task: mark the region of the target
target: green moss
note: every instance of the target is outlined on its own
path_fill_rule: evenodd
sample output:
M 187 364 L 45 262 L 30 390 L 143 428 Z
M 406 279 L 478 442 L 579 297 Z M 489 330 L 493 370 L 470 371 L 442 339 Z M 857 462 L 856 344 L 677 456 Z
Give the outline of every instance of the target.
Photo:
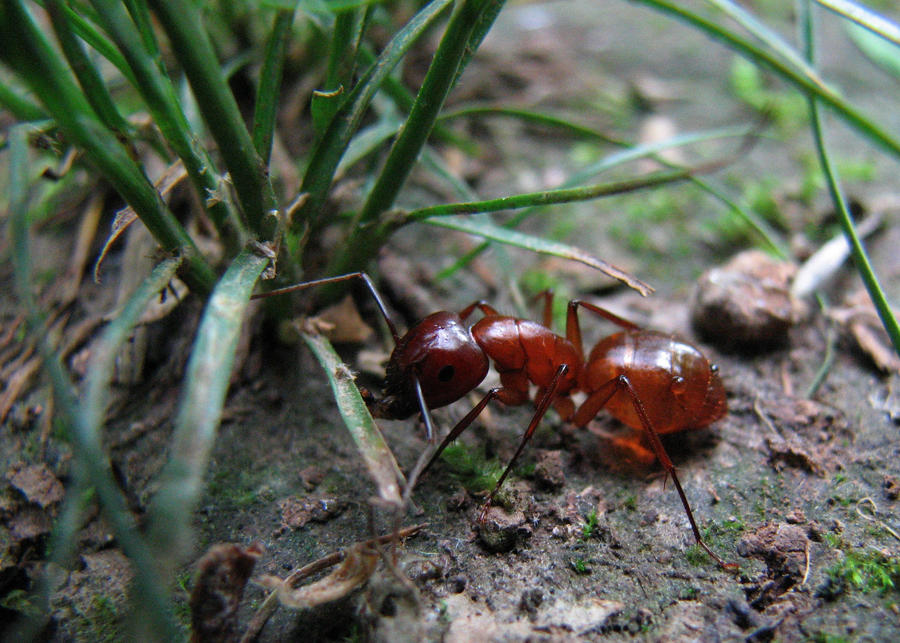
M 852 549 L 848 548 L 843 550 L 843 559 L 826 570 L 826 574 L 835 582 L 842 582 L 865 593 L 874 593 L 885 594 L 890 591 L 897 591 L 900 586 L 900 560 L 886 556 L 880 552 L 872 549 Z
M 487 459 L 484 454 L 483 447 L 479 445 L 470 446 L 457 442 L 448 446 L 441 455 L 441 459 L 446 463 L 452 473 L 467 490 L 474 493 L 488 491 L 494 488 L 503 470 L 501 463 L 495 459 Z
M 586 541 L 590 539 L 596 529 L 598 522 L 598 515 L 596 511 L 591 511 L 586 517 L 585 522 L 582 528 L 582 540 Z
M 95 643 L 102 642 L 110 642 L 123 640 L 123 634 L 121 630 L 121 621 L 120 606 L 109 595 L 101 594 L 93 597 L 87 610 L 78 614 L 77 619 L 77 640 L 89 640 Z

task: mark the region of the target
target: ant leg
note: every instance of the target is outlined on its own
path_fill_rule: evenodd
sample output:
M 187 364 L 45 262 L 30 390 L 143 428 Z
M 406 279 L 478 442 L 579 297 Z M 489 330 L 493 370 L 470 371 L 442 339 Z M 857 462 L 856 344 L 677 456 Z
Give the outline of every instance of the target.
M 568 305 L 566 327 L 566 337 L 576 348 L 582 354 L 583 348 L 580 324 L 578 316 L 578 308 L 582 307 L 619 326 L 629 330 L 640 330 L 640 326 L 632 322 L 618 316 L 603 308 L 582 300 L 576 300 L 569 301 Z
M 491 389 L 482 399 L 479 403 L 474 406 L 451 430 L 445 438 L 422 470 L 423 474 L 432 466 L 449 444 L 453 442 L 480 414 L 490 401 L 500 396 L 504 389 L 500 387 L 496 387 Z
M 533 297 L 532 302 L 540 299 L 544 299 L 544 305 L 542 311 L 542 324 L 546 327 L 552 329 L 553 323 L 553 303 L 554 293 L 552 289 L 547 289 L 540 292 Z
M 696 543 L 723 568 L 736 568 L 737 564 L 724 562 L 703 540 L 686 496 L 677 476 L 676 470 L 650 420 L 643 403 L 626 375 L 619 375 L 605 384 L 586 400 L 576 414 L 574 423 L 579 426 L 584 426 L 611 398 L 618 391 L 623 390 L 627 392 L 639 417 L 648 439 L 658 460 L 672 480 L 687 515 Z
M 496 316 L 500 314 L 491 306 L 483 300 L 479 300 L 465 307 L 459 314 L 460 318 L 464 320 L 470 316 L 474 311 L 476 309 L 480 310 L 486 316 L 491 315 Z
M 560 382 L 569 369 L 568 364 L 561 364 L 557 370 L 545 393 L 536 406 L 535 412 L 527 429 L 518 447 L 483 506 L 478 522 L 483 523 L 494 497 L 510 472 L 514 464 L 523 451 L 525 446 L 529 442 L 541 420 L 554 400 Z
M 394 324 L 380 295 L 370 277 L 365 272 L 356 272 L 303 282 L 286 287 L 253 295 L 250 299 L 260 299 L 307 289 L 318 286 L 331 284 L 358 278 L 362 280 L 372 295 L 378 308 L 386 323 L 393 338 L 395 345 L 399 339 L 399 335 Z

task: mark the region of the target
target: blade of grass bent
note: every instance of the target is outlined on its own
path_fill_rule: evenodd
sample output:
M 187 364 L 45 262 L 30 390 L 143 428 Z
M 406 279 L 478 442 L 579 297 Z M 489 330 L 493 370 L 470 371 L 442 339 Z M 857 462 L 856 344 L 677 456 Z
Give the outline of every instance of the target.
M 53 387 L 62 420 L 70 427 L 75 449 L 76 462 L 96 491 L 105 516 L 115 532 L 118 543 L 135 568 L 136 598 L 159 640 L 176 640 L 182 637 L 174 621 L 165 585 L 159 581 L 158 568 L 147 544 L 143 539 L 120 491 L 113 479 L 102 449 L 98 450 L 92 438 L 94 429 L 86 424 L 80 407 L 73 393 L 74 386 L 64 370 L 45 333 L 43 316 L 37 309 L 32 291 L 32 272 L 27 223 L 27 152 L 25 130 L 15 126 L 10 133 L 10 193 L 10 235 L 12 242 L 17 292 L 26 311 L 30 331 L 35 335 L 45 368 Z
M 192 545 L 191 532 L 192 513 L 203 487 L 203 481 L 225 401 L 239 335 L 254 285 L 270 259 L 245 249 L 237 256 L 219 282 L 209 300 L 189 359 L 185 379 L 185 389 L 175 421 L 175 428 L 169 460 L 161 475 L 160 488 L 151 505 L 150 518 L 152 542 L 168 570 L 189 553 Z
M 398 507 L 401 502 L 400 488 L 403 483 L 403 476 L 395 459 L 377 425 L 373 419 L 354 381 L 353 375 L 334 350 L 329 341 L 321 335 L 303 332 L 302 338 L 321 364 L 327 376 L 345 424 L 365 463 L 370 475 L 376 484 L 380 498 Z
M 467 217 L 452 216 L 450 217 L 437 217 L 425 220 L 427 224 L 467 233 L 489 240 L 524 249 L 541 254 L 551 255 L 585 264 L 602 272 L 612 278 L 618 280 L 644 295 L 650 294 L 655 289 L 616 266 L 572 245 L 557 241 L 527 234 L 517 230 L 496 225 L 486 220 L 474 220 Z

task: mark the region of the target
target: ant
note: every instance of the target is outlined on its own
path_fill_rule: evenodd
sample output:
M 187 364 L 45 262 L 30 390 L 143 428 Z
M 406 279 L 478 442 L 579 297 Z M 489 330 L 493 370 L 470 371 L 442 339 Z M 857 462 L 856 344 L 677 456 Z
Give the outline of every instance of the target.
M 483 522 L 493 499 L 551 405 L 563 420 L 584 428 L 603 408 L 628 427 L 639 431 L 674 484 L 688 518 L 696 543 L 722 567 L 733 568 L 704 543 L 675 468 L 658 436 L 708 425 L 727 414 L 725 392 L 716 367 L 695 346 L 668 334 L 645 329 L 587 301 L 573 300 L 568 303 L 565 338 L 551 331 L 552 293 L 544 293 L 543 323 L 502 315 L 484 301 L 474 302 L 458 313 L 443 311 L 430 314 L 400 336 L 368 274 L 357 272 L 305 282 L 252 296 L 267 297 L 360 278 L 371 293 L 396 345 L 387 364 L 382 398 L 367 397 L 373 417 L 402 420 L 421 412 L 429 441 L 433 442 L 434 432 L 429 410 L 451 404 L 477 387 L 484 379 L 492 361 L 502 384 L 492 389 L 454 426 L 422 470 L 423 474 L 439 457 L 446 447 L 470 426 L 490 401 L 495 399 L 511 406 L 528 403 L 530 385 L 536 385 L 535 411 L 517 449 L 485 502 L 479 521 Z M 585 361 L 578 312 L 581 307 L 621 327 L 620 331 L 597 342 Z M 580 391 L 587 396 L 577 409 L 570 395 Z M 467 327 L 467 319 L 478 309 L 484 317 Z

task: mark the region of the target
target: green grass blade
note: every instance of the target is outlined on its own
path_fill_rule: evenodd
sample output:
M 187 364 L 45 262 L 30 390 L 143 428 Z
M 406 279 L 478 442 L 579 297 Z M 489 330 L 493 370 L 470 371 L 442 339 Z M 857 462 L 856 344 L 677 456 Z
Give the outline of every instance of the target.
M 445 100 L 456 79 L 470 39 L 488 4 L 482 0 L 463 0 L 452 16 L 430 65 L 409 116 L 393 146 L 384 165 L 355 221 L 354 226 L 372 221 L 392 206 L 417 160 L 420 152 L 427 140 Z M 348 243 L 348 252 L 352 257 L 356 243 L 354 236 L 359 233 L 356 226 Z M 366 262 L 370 257 L 360 257 L 361 261 Z M 359 268 L 365 267 L 365 263 L 359 263 Z
M 485 220 L 477 220 L 466 217 L 453 216 L 449 217 L 437 217 L 425 220 L 426 224 L 471 234 L 486 239 L 538 253 L 559 257 L 581 263 L 598 270 L 614 279 L 618 280 L 644 295 L 651 294 L 653 288 L 613 265 L 587 252 L 569 244 L 524 233 L 520 231 L 499 226 Z
M 217 144 L 229 173 L 249 227 L 264 240 L 271 239 L 277 231 L 277 203 L 265 164 L 257 153 L 236 101 L 223 74 L 200 14 L 200 8 L 193 2 L 177 2 L 170 0 L 150 0 L 150 4 L 167 35 L 177 58 L 184 69 L 205 122 Z
M 332 120 L 331 124 L 315 148 L 301 186 L 301 191 L 309 195 L 305 204 L 294 218 L 292 230 L 295 235 L 302 235 L 307 226 L 317 226 L 336 170 L 347 147 L 357 131 L 371 101 L 385 80 L 415 42 L 451 4 L 453 0 L 432 0 L 395 35 L 384 49 L 376 62 L 363 76 Z
M 317 334 L 302 333 L 304 341 L 319 361 L 329 380 L 343 420 L 366 465 L 370 475 L 375 481 L 380 498 L 398 507 L 401 502 L 400 488 L 403 483 L 403 476 L 394 457 L 366 406 L 355 383 L 353 374 L 341 360 L 327 339 Z
M 132 86 L 138 85 L 129 65 L 117 48 L 91 21 L 74 10 L 69 3 L 64 3 L 62 8 L 71 27 L 80 38 L 115 67 Z
M 180 223 L 167 207 L 156 190 L 115 135 L 97 120 L 92 109 L 72 79 L 67 68 L 47 41 L 20 0 L 12 0 L 0 6 L 0 40 L 5 44 L 0 50 L 0 56 L 29 86 L 71 142 L 82 150 L 85 156 L 101 173 L 138 214 L 143 222 L 166 251 L 184 254 L 186 261 L 181 274 L 190 287 L 200 293 L 209 292 L 215 280 L 215 274 Z
M 152 542 L 165 569 L 170 571 L 191 552 L 194 543 L 191 533 L 193 511 L 202 491 L 210 453 L 214 443 L 232 371 L 238 339 L 254 285 L 269 262 L 267 258 L 245 249 L 232 263 L 216 287 L 208 302 L 188 363 L 185 380 L 185 389 L 175 421 L 175 429 L 169 460 L 161 475 L 159 491 L 154 498 L 149 513 Z
M 895 156 L 900 157 L 900 142 L 884 130 L 872 119 L 860 112 L 826 84 L 814 70 L 808 70 L 808 66 L 798 68 L 785 61 L 780 59 L 767 49 L 726 27 L 713 22 L 699 13 L 691 11 L 670 0 L 634 0 L 680 20 L 724 43 L 729 47 L 754 62 L 769 69 L 804 93 L 809 93 L 831 109 L 843 120 L 866 138 L 885 149 Z
M 256 99 L 252 129 L 254 148 L 264 164 L 268 165 L 270 158 L 273 138 L 276 124 L 277 108 L 280 92 L 286 45 L 295 14 L 294 10 L 279 10 L 276 14 L 266 46 Z
M 182 636 L 175 624 L 164 583 L 159 582 L 158 568 L 147 544 L 143 539 L 108 466 L 108 459 L 97 441 L 93 439 L 96 429 L 86 424 L 84 415 L 73 393 L 74 387 L 47 338 L 44 320 L 36 305 L 32 289 L 32 272 L 27 222 L 27 193 L 28 181 L 26 135 L 23 129 L 13 128 L 10 137 L 10 191 L 10 225 L 17 292 L 26 312 L 30 331 L 34 334 L 48 375 L 54 390 L 61 419 L 69 428 L 75 447 L 74 452 L 78 468 L 95 489 L 105 516 L 115 532 L 118 544 L 135 567 L 136 602 L 140 604 L 144 617 L 159 640 L 175 640 Z M 32 628 L 36 634 L 41 624 L 36 622 Z
M 47 0 L 46 7 L 61 47 L 87 99 L 103 123 L 109 128 L 121 136 L 127 136 L 133 129 L 119 112 L 98 69 L 87 55 L 81 43 L 77 38 L 60 0 Z
M 900 48 L 891 40 L 885 39 L 881 34 L 849 22 L 846 26 L 846 32 L 853 42 L 866 57 L 896 77 L 900 78 Z
M 826 179 L 826 183 L 842 229 L 851 251 L 857 269 L 896 352 L 900 355 L 900 328 L 860 239 L 841 188 L 837 172 L 832 163 L 826 146 L 818 101 L 814 95 L 808 94 L 808 99 L 813 135 L 819 160 Z M 814 25 L 809 7 L 809 0 L 805 0 L 801 26 L 805 41 L 806 52 L 809 60 L 813 61 Z
M 748 127 L 730 127 L 698 132 L 689 132 L 658 142 L 636 145 L 594 129 L 558 117 L 527 109 L 489 106 L 470 106 L 442 115 L 441 120 L 472 116 L 507 117 L 555 129 L 560 129 L 578 138 L 608 143 L 627 149 L 607 156 L 573 174 L 559 187 L 574 187 L 585 183 L 601 173 L 628 162 L 645 158 L 650 158 L 667 167 L 677 170 L 680 166 L 668 162 L 659 154 L 667 150 L 708 141 L 734 137 L 745 137 L 753 133 Z M 688 180 L 731 210 L 754 230 L 765 245 L 778 256 L 787 257 L 788 251 L 776 233 L 762 220 L 753 213 L 737 204 L 720 190 L 701 178 L 693 176 Z M 490 242 L 484 242 L 467 253 L 451 266 L 436 275 L 435 280 L 443 279 L 469 263 L 490 246 Z M 504 227 L 513 228 L 537 212 L 535 208 L 526 208 L 504 223 Z
M 387 218 L 387 226 L 395 228 L 406 224 L 431 218 L 459 214 L 473 214 L 523 208 L 530 208 L 595 199 L 601 197 L 627 193 L 690 179 L 694 171 L 691 167 L 679 169 L 661 171 L 634 178 L 571 188 L 562 188 L 515 195 L 480 201 L 436 205 L 423 208 L 404 214 L 393 214 Z
M 415 96 L 399 79 L 388 75 L 382 86 L 382 90 L 402 113 L 409 114 L 415 101 Z M 454 145 L 467 154 L 475 156 L 479 154 L 479 148 L 476 142 L 467 137 L 444 126 L 439 118 L 432 131 L 432 139 Z M 365 46 L 361 46 L 359 52 L 362 64 L 370 65 L 374 64 L 376 59 L 374 54 Z
M 214 163 L 192 130 L 179 102 L 178 95 L 158 57 L 154 57 L 144 44 L 148 35 L 140 31 L 121 3 L 115 0 L 91 0 L 103 25 L 123 54 L 136 80 L 135 87 L 143 98 L 156 124 L 163 136 L 183 163 L 201 203 L 207 204 L 210 217 L 221 234 L 229 252 L 235 252 L 242 244 L 246 234 L 239 218 L 233 210 L 230 202 L 222 193 L 221 179 Z M 221 198 L 209 199 L 210 195 L 217 195 Z M 154 42 L 152 49 L 157 49 Z
M 895 44 L 900 46 L 900 26 L 864 6 L 849 0 L 815 0 L 817 4 L 855 23 L 861 27 Z
M 0 107 L 8 111 L 19 121 L 38 121 L 47 120 L 49 117 L 43 109 L 28 98 L 22 95 L 10 85 L 0 79 Z
M 84 396 L 83 412 L 85 424 L 92 427 L 98 427 L 102 425 L 106 411 L 110 382 L 115 370 L 115 360 L 120 348 L 130 335 L 150 301 L 165 292 L 167 285 L 174 276 L 181 262 L 180 258 L 168 258 L 160 263 L 133 293 L 121 310 L 117 312 L 92 350 Z M 100 442 L 99 433 L 90 437 L 98 446 Z

